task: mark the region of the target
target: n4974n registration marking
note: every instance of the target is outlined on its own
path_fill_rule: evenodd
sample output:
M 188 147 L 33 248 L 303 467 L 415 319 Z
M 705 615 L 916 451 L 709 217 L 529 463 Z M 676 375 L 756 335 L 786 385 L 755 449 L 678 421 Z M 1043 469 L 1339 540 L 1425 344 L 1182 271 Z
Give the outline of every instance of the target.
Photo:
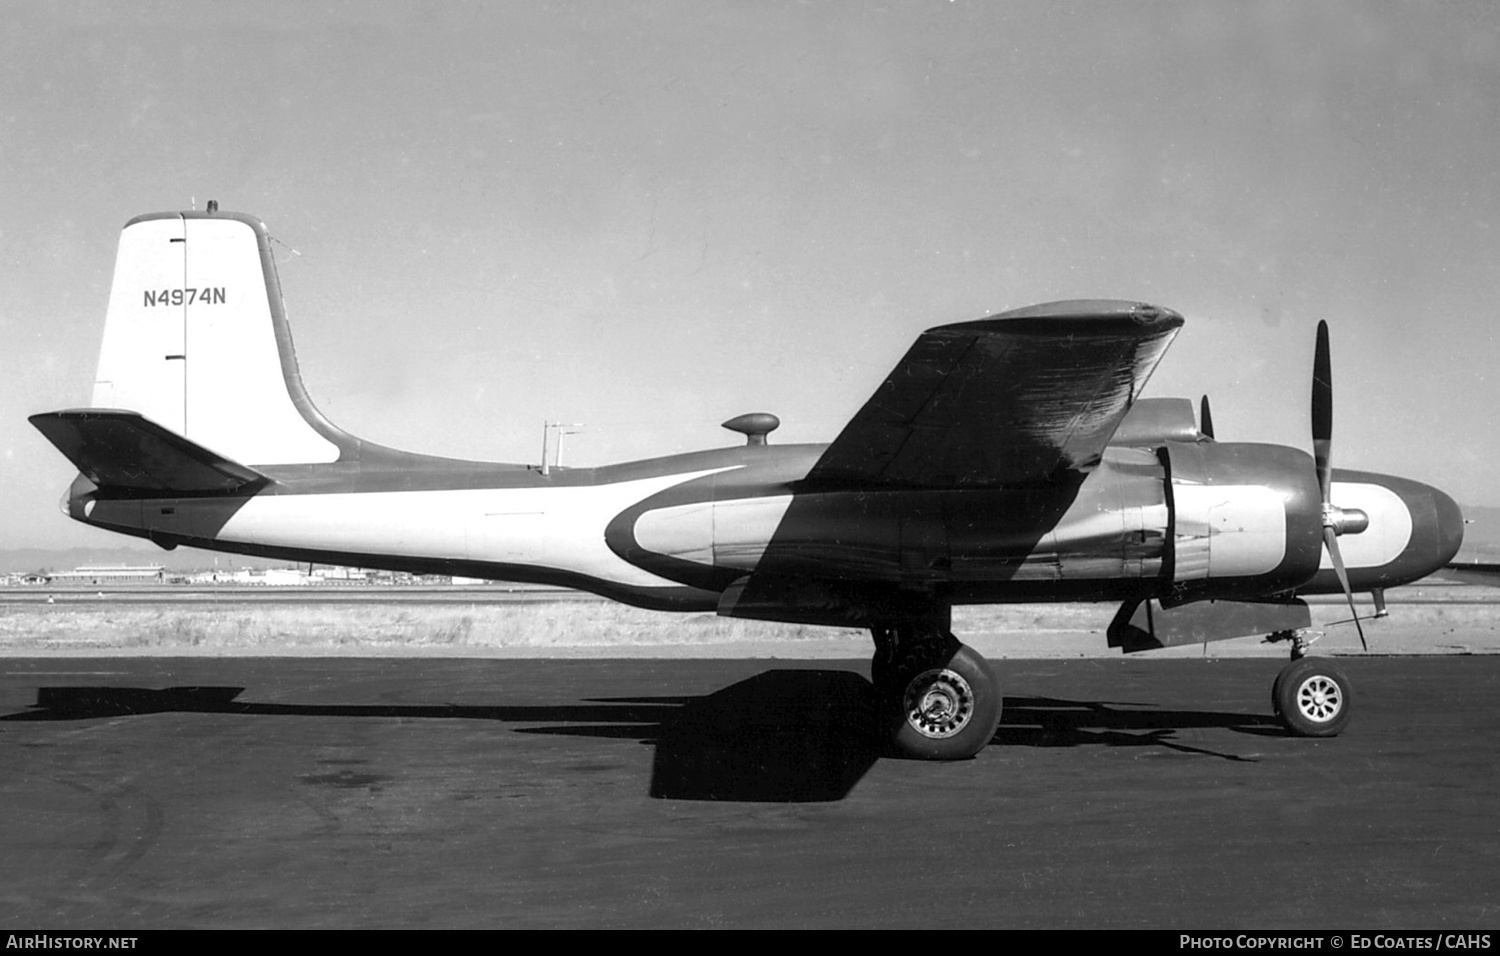
M 225 287 L 203 287 L 195 288 L 148 290 L 143 291 L 143 307 L 223 304 L 227 301 Z

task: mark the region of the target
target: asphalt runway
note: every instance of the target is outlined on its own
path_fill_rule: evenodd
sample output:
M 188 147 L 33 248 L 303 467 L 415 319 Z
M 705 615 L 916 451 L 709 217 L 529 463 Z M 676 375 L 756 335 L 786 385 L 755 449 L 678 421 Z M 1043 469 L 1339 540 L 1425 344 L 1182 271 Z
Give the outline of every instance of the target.
M 0 925 L 29 929 L 453 927 L 1143 927 L 1181 929 L 1484 929 L 1500 925 L 1500 656 L 1345 659 L 1359 708 L 1345 736 L 1325 741 L 1285 737 L 1269 711 L 1274 659 L 1002 661 L 1006 706 L 996 742 L 972 762 L 937 764 L 889 759 L 866 731 L 869 701 L 865 661 L 642 660 L 5 659 L 0 667 Z

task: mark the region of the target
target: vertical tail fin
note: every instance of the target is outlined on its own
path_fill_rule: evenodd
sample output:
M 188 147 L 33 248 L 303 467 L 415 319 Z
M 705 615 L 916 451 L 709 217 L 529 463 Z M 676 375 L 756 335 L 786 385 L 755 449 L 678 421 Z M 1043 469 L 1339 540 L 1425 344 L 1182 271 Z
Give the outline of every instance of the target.
M 234 213 L 186 212 L 146 215 L 128 221 L 121 236 L 92 403 L 93 407 L 127 409 L 228 458 L 251 465 L 333 462 L 352 440 L 332 425 L 311 405 L 298 375 L 267 232 L 257 219 Z

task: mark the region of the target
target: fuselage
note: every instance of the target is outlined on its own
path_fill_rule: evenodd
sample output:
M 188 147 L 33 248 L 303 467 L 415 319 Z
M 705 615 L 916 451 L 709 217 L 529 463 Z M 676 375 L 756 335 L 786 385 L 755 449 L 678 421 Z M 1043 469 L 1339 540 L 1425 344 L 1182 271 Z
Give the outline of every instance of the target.
M 1153 448 L 1111 447 L 1097 467 L 1070 480 L 988 489 L 935 490 L 817 484 L 807 478 L 826 445 L 747 445 L 596 468 L 540 468 L 432 458 L 365 445 L 359 461 L 263 467 L 270 484 L 245 496 L 120 497 L 80 479 L 66 502 L 67 513 L 81 521 L 158 542 L 286 559 L 561 585 L 656 609 L 737 612 L 722 596 L 747 575 L 786 583 L 769 609 L 738 603 L 738 614 L 791 620 L 863 622 L 858 608 L 829 615 L 828 602 L 856 603 L 873 589 L 922 591 L 950 604 L 1026 601 L 1098 601 L 1153 597 L 1172 603 L 1211 598 L 1251 598 L 1340 591 L 1323 551 L 1317 487 L 1307 454 L 1281 446 L 1204 442 L 1164 442 Z M 1390 587 L 1424 577 L 1450 560 L 1462 536 L 1462 519 L 1453 500 L 1433 487 L 1389 476 L 1339 470 L 1333 498 L 1370 515 L 1368 530 L 1342 538 L 1354 590 Z

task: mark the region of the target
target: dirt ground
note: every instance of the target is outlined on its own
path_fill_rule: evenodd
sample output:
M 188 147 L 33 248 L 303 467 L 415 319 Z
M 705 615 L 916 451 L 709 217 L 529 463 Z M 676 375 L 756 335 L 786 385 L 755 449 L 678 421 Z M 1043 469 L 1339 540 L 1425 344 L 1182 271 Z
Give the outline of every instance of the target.
M 497 601 L 492 594 L 465 604 L 461 596 L 437 604 L 401 600 L 399 594 L 346 604 L 318 602 L 290 590 L 284 599 L 260 600 L 252 604 L 190 600 L 143 603 L 92 592 L 59 594 L 57 602 L 0 598 L 0 656 L 346 656 L 369 657 L 590 658 L 619 657 L 835 659 L 868 656 L 870 636 L 860 630 L 723 619 L 710 613 L 672 614 L 642 610 L 602 600 Z M 1395 590 L 1389 594 L 1390 617 L 1363 622 L 1372 654 L 1500 654 L 1500 588 L 1433 585 Z M 988 657 L 1055 659 L 1120 656 L 1106 644 L 1105 631 L 1116 607 L 1104 604 L 1059 605 L 1022 604 L 955 608 L 954 633 Z M 1319 653 L 1362 654 L 1345 604 L 1321 598 L 1312 611 Z M 1250 637 L 1151 652 L 1162 657 L 1285 657 L 1287 648 Z M 1366 600 L 1360 616 L 1374 613 Z

